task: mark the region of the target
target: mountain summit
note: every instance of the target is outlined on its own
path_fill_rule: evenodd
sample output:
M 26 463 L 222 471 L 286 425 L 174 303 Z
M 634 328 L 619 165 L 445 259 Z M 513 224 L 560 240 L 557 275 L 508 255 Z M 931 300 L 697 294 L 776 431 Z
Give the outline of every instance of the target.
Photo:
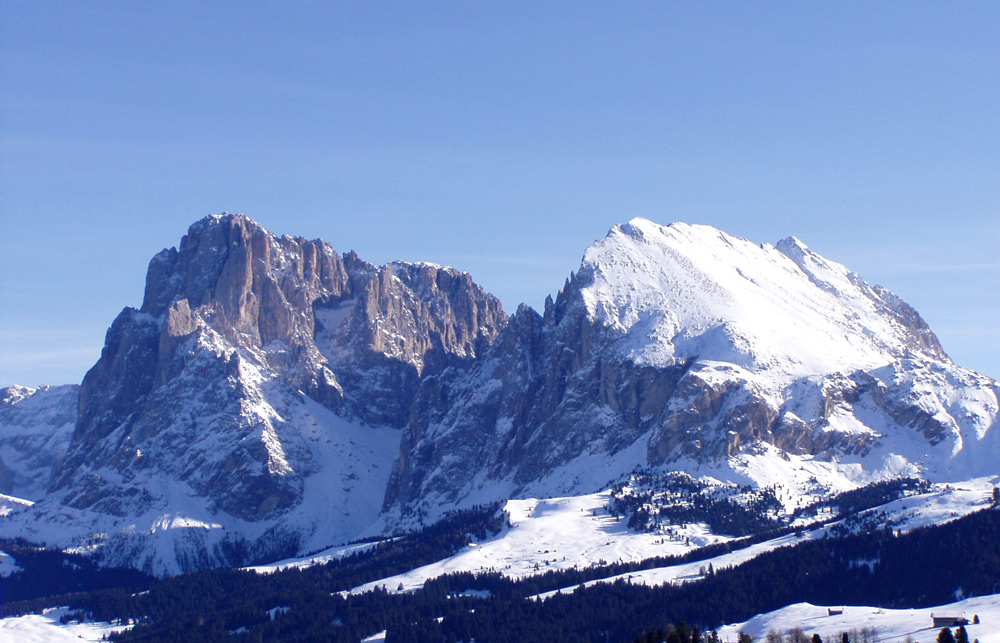
M 142 307 L 123 310 L 108 331 L 102 356 L 78 388 L 6 390 L 0 397 L 0 484 L 12 495 L 6 533 L 39 542 L 94 550 L 108 563 L 128 564 L 160 573 L 262 560 L 427 523 L 453 508 L 516 497 L 581 494 L 606 488 L 638 467 L 684 471 L 730 483 L 780 487 L 787 503 L 895 475 L 943 481 L 992 472 L 999 457 L 997 383 L 953 364 L 920 316 L 899 298 L 790 238 L 773 245 L 757 245 L 706 226 L 659 225 L 640 218 L 615 227 L 586 251 L 581 265 L 541 314 L 523 305 L 511 317 L 463 271 L 424 263 L 369 264 L 352 252 L 338 255 L 326 242 L 274 235 L 246 216 L 222 214 L 196 221 L 178 246 L 160 252 L 150 263 Z
M 402 444 L 414 455 L 400 460 L 390 483 L 386 509 L 404 514 L 413 506 L 517 495 L 558 496 L 605 485 L 640 465 L 681 469 L 735 482 L 788 487 L 798 497 L 890 476 L 909 475 L 946 479 L 978 471 L 991 472 L 996 456 L 997 385 L 990 379 L 953 365 L 920 315 L 896 296 L 815 253 L 793 237 L 770 247 L 736 238 L 710 227 L 681 224 L 662 226 L 641 218 L 616 227 L 584 253 L 583 263 L 541 315 L 522 306 L 487 355 L 467 375 L 433 382 L 432 398 L 448 404 L 423 405 L 405 432 Z
M 101 548 L 108 562 L 131 564 L 163 573 L 292 553 L 354 538 L 374 520 L 420 378 L 474 358 L 487 347 L 507 320 L 498 300 L 474 284 L 468 274 L 445 267 L 399 263 L 375 267 L 353 253 L 337 254 L 328 243 L 272 234 L 244 215 L 209 215 L 192 225 L 177 248 L 164 249 L 151 260 L 141 309 L 125 308 L 108 330 L 102 355 L 79 386 L 77 418 L 69 445 L 49 470 L 48 492 L 31 511 L 38 518 L 23 526 L 26 538 L 51 541 L 55 532 L 86 540 L 93 531 L 114 534 Z M 70 525 L 64 524 L 66 510 L 78 512 Z
M 889 291 L 869 285 L 845 267 L 817 255 L 795 238 L 784 239 L 775 246 L 757 245 L 706 226 L 679 224 L 661 226 L 641 218 L 613 228 L 607 237 L 586 250 L 579 275 L 586 283 L 580 293 L 591 319 L 628 339 L 618 347 L 638 363 L 666 366 L 693 359 L 727 363 L 782 384 L 804 376 L 875 368 L 903 358 L 949 361 L 936 338 L 916 312 Z

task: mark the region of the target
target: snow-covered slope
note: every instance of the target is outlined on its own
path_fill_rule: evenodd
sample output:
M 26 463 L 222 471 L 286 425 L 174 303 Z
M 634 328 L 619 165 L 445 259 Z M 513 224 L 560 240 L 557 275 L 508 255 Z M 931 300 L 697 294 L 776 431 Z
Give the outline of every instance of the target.
M 43 497 L 55 466 L 62 460 L 76 423 L 79 385 L 32 388 L 13 386 L 0 390 L 0 493 L 35 501 Z
M 779 537 L 701 561 L 642 570 L 585 583 L 586 586 L 619 581 L 652 586 L 690 582 L 702 578 L 704 569 L 709 565 L 717 569 L 737 566 L 767 552 L 783 547 L 790 547 L 806 540 L 821 539 L 842 530 L 848 532 L 860 529 L 874 530 L 888 528 L 904 533 L 926 526 L 943 524 L 989 506 L 991 490 L 1000 480 L 1000 476 L 970 480 L 958 485 L 937 485 L 928 493 L 897 500 L 864 512 L 847 520 L 840 520 L 812 529 Z M 572 592 L 577 586 L 560 588 L 561 593 Z M 544 598 L 556 592 L 552 591 L 538 597 Z
M 504 507 L 512 525 L 496 536 L 470 545 L 452 557 L 399 575 L 369 583 L 353 590 L 358 593 L 381 587 L 391 591 L 411 591 L 422 586 L 425 580 L 449 573 L 463 571 L 477 572 L 496 571 L 512 578 L 521 578 L 554 570 L 588 567 L 599 563 L 632 562 L 658 556 L 680 555 L 706 545 L 728 541 L 729 537 L 712 534 L 704 525 L 694 523 L 677 528 L 669 535 L 637 533 L 629 529 L 624 520 L 608 514 L 606 508 L 609 498 L 609 492 L 566 498 L 510 500 Z
M 637 363 L 664 367 L 688 360 L 724 363 L 753 373 L 756 379 L 774 389 L 803 377 L 867 370 L 909 357 L 948 361 L 936 339 L 915 312 L 886 290 L 870 286 L 843 266 L 815 254 L 794 237 L 772 246 L 755 244 L 707 226 L 676 224 L 662 226 L 640 218 L 626 224 L 614 227 L 606 238 L 594 244 L 584 255 L 581 276 L 590 281 L 580 292 L 590 317 L 621 335 L 614 346 Z
M 78 643 L 82 641 L 95 642 L 107 640 L 108 635 L 129 629 L 130 626 L 122 626 L 104 622 L 88 622 L 82 623 L 75 621 L 65 624 L 60 621 L 62 617 L 70 614 L 70 610 L 62 607 L 46 609 L 40 614 L 31 614 L 0 619 L 0 643 Z
M 494 571 L 515 579 L 557 570 L 586 567 L 605 563 L 636 562 L 651 558 L 682 555 L 710 544 L 734 541 L 733 537 L 715 534 L 703 523 L 672 524 L 667 532 L 637 532 L 628 528 L 625 517 L 616 517 L 608 512 L 609 492 L 543 500 L 531 498 L 508 501 L 504 507 L 512 525 L 495 536 L 470 545 L 449 558 L 355 588 L 354 593 L 381 588 L 391 592 L 412 591 L 423 586 L 426 580 L 450 573 Z M 927 492 L 901 498 L 859 513 L 846 520 L 827 515 L 798 520 L 797 525 L 826 520 L 826 525 L 782 536 L 710 558 L 669 566 L 639 570 L 584 583 L 588 585 L 620 581 L 653 586 L 669 583 L 682 583 L 702 579 L 707 565 L 719 569 L 739 565 L 766 552 L 839 533 L 890 528 L 903 534 L 922 527 L 946 523 L 990 506 L 994 486 L 1000 482 L 1000 475 L 952 484 L 937 484 Z M 339 550 L 261 567 L 260 571 L 322 563 L 354 550 Z M 557 591 L 566 594 L 577 589 L 573 585 L 539 595 L 543 600 Z M 787 507 L 790 516 L 794 507 Z
M 20 537 L 81 552 L 94 552 L 109 564 L 126 564 L 158 574 L 171 574 L 190 569 L 223 565 L 299 551 L 309 551 L 355 538 L 371 525 L 378 514 L 382 493 L 398 449 L 400 431 L 391 428 L 363 426 L 340 417 L 302 395 L 277 396 L 274 392 L 259 399 L 259 405 L 242 416 L 246 421 L 258 421 L 284 440 L 275 447 L 275 453 L 292 452 L 281 460 L 289 471 L 301 475 L 301 502 L 275 516 L 246 519 L 219 510 L 212 502 L 164 467 L 141 469 L 128 478 L 128 488 L 145 491 L 145 500 L 120 513 L 67 506 L 58 490 L 33 506 L 0 519 L 4 537 Z M 146 447 L 152 458 L 167 450 L 173 431 L 169 429 L 159 437 L 167 444 L 151 443 Z M 221 434 L 214 445 L 206 436 L 201 446 L 207 454 L 218 453 L 228 458 Z M 94 467 L 95 474 L 110 477 L 115 475 L 114 469 Z M 213 464 L 202 456 L 200 467 L 225 467 L 225 462 Z M 111 490 L 104 501 L 123 500 Z M 202 420 L 207 429 L 215 426 L 206 418 Z M 288 447 L 292 431 L 294 451 Z
M 887 609 L 859 606 L 817 606 L 806 603 L 790 605 L 775 611 L 756 616 L 746 622 L 724 626 L 717 631 L 722 641 L 735 643 L 740 632 L 751 635 L 757 640 L 763 640 L 768 633 L 773 632 L 783 636 L 795 628 L 801 629 L 808 637 L 818 633 L 824 641 L 837 641 L 841 633 L 846 632 L 852 636 L 855 631 L 874 629 L 875 636 L 870 639 L 884 643 L 936 643 L 941 627 L 934 628 L 932 616 L 964 616 L 971 622 L 965 627 L 970 640 L 977 640 L 981 643 L 1000 643 L 1000 594 L 972 598 L 945 605 L 916 609 Z M 980 619 L 978 624 L 971 623 L 977 615 Z

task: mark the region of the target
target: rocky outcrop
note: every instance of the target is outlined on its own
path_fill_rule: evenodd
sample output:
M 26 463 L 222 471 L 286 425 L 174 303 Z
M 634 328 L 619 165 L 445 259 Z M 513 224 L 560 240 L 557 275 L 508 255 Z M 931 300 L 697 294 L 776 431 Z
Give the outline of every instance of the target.
M 507 319 L 498 300 L 482 291 L 467 273 L 435 265 L 397 262 L 377 268 L 347 302 L 317 308 L 317 318 L 322 326 L 317 343 L 345 390 L 346 412 L 367 422 L 401 428 L 409 421 L 411 406 L 421 380 L 428 375 L 468 363 L 490 346 Z

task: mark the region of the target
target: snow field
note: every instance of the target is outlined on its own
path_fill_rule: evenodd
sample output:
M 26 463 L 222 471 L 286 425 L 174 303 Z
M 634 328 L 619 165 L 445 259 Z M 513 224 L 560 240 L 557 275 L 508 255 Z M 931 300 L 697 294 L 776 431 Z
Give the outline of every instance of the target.
M 59 619 L 70 611 L 67 607 L 45 609 L 42 614 L 30 614 L 0 619 L 0 643 L 53 643 L 89 641 L 97 642 L 109 634 L 126 630 L 132 626 L 117 626 L 103 622 L 61 624 Z
M 841 632 L 870 627 L 874 627 L 877 632 L 876 640 L 880 643 L 903 643 L 909 636 L 913 643 L 935 643 L 941 628 L 933 628 L 931 615 L 944 616 L 965 616 L 971 622 L 977 614 L 981 623 L 965 625 L 970 641 L 978 639 L 980 643 L 1000 643 L 1000 594 L 973 598 L 946 605 L 917 609 L 884 609 L 860 606 L 833 606 L 837 610 L 844 610 L 840 615 L 829 615 L 827 607 L 801 603 L 787 606 L 775 611 L 755 616 L 746 622 L 724 626 L 717 631 L 724 642 L 735 642 L 740 631 L 760 639 L 771 631 L 783 634 L 794 628 L 800 628 L 810 636 L 816 632 L 826 641 L 834 641 Z
M 412 591 L 421 587 L 426 580 L 448 573 L 496 571 L 512 578 L 521 578 L 548 571 L 591 566 L 601 561 L 612 562 L 637 561 L 656 556 L 679 555 L 705 545 L 727 541 L 731 538 L 711 534 L 704 525 L 690 524 L 684 529 L 677 527 L 673 538 L 657 534 L 637 533 L 629 530 L 624 519 L 616 519 L 604 511 L 611 492 L 605 491 L 593 494 L 544 500 L 526 499 L 508 501 L 505 508 L 510 517 L 511 527 L 492 538 L 468 546 L 454 556 L 408 572 L 362 585 L 351 592 L 358 593 L 384 587 L 389 591 L 397 591 L 402 584 L 403 591 Z
M 418 590 L 426 580 L 450 573 L 495 571 L 512 578 L 522 578 L 548 571 L 590 566 L 605 562 L 634 562 L 657 556 L 681 555 L 706 545 L 734 540 L 730 537 L 713 534 L 702 524 L 692 523 L 683 528 L 675 525 L 673 536 L 629 531 L 624 518 L 618 520 L 604 511 L 611 493 L 605 492 L 566 498 L 510 500 L 505 506 L 512 525 L 492 538 L 468 546 L 452 557 L 397 575 L 368 583 L 353 589 L 352 594 L 380 588 L 393 592 Z M 862 515 L 880 514 L 877 519 L 903 532 L 952 520 L 988 506 L 993 485 L 1000 477 L 976 479 L 953 485 L 936 485 L 929 493 L 903 498 L 866 511 Z M 808 540 L 822 538 L 837 522 L 797 534 L 790 534 L 705 560 L 633 572 L 589 582 L 584 585 L 620 580 L 653 586 L 667 583 L 682 583 L 699 579 L 710 563 L 715 569 L 736 566 L 769 551 Z M 333 548 L 315 556 L 291 559 L 255 569 L 266 571 L 286 567 L 319 564 L 357 550 L 347 548 Z M 564 593 L 572 592 L 576 585 L 557 590 Z M 543 599 L 556 592 L 549 592 L 536 597 Z
M 861 514 L 884 513 L 883 520 L 892 524 L 893 528 L 905 532 L 918 528 L 947 522 L 988 506 L 992 479 L 982 478 L 968 481 L 960 485 L 938 485 L 929 493 L 900 499 L 866 511 Z M 670 583 L 682 583 L 697 580 L 702 577 L 701 570 L 710 564 L 716 570 L 739 565 L 767 552 L 783 547 L 792 546 L 806 540 L 820 539 L 838 523 L 834 522 L 815 529 L 804 531 L 801 536 L 791 534 L 753 545 L 749 547 L 701 561 L 639 571 L 587 582 L 582 586 L 591 586 L 598 583 L 611 583 L 622 580 L 632 583 L 654 586 Z M 569 594 L 579 586 L 571 586 L 557 591 Z M 543 593 L 536 598 L 545 599 L 557 592 Z

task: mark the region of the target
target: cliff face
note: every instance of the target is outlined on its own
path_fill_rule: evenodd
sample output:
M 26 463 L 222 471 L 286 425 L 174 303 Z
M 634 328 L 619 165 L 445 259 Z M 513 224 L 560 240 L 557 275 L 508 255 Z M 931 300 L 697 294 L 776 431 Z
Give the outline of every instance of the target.
M 100 360 L 86 375 L 79 391 L 79 416 L 60 466 L 54 470 L 48 488 L 70 507 L 123 517 L 171 510 L 176 493 L 192 497 L 208 510 L 251 522 L 272 521 L 308 500 L 308 481 L 329 467 L 308 435 L 328 415 L 355 425 L 398 429 L 406 424 L 420 379 L 432 372 L 470 360 L 489 345 L 507 320 L 498 301 L 457 270 L 437 266 L 400 264 L 374 267 L 351 253 L 339 256 L 326 242 L 274 236 L 246 217 L 220 214 L 193 224 L 177 249 L 164 250 L 151 260 L 141 309 L 124 309 L 109 329 Z M 357 475 L 343 487 L 348 490 L 362 484 L 382 484 Z M 370 455 L 362 444 L 357 467 Z

